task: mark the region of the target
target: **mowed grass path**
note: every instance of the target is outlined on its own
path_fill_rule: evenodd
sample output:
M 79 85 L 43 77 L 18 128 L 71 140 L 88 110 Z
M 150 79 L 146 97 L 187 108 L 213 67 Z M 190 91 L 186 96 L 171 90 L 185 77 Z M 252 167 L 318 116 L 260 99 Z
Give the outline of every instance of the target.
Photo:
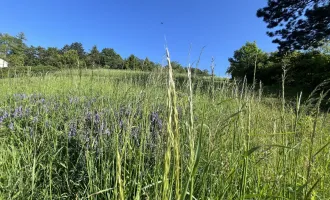
M 246 85 L 224 82 L 216 86 L 214 95 L 210 84 L 206 87 L 199 84 L 194 86 L 193 97 L 193 104 L 189 103 L 189 91 L 187 85 L 182 85 L 176 91 L 177 100 L 176 105 L 178 124 L 177 147 L 171 142 L 174 138 L 169 138 L 169 118 L 167 82 L 167 75 L 158 73 L 142 74 L 131 72 L 104 70 L 75 70 L 55 73 L 37 77 L 27 76 L 0 80 L 0 199 L 161 199 L 165 196 L 172 199 L 179 198 L 187 199 L 330 199 L 330 175 L 330 119 L 326 113 L 318 110 L 317 100 L 299 103 L 294 106 L 287 104 L 282 109 L 280 100 L 270 100 L 257 93 L 253 93 Z M 178 171 L 180 184 L 175 183 Z M 164 182 L 168 182 L 168 187 L 164 187 Z M 173 154 L 179 149 L 179 155 Z

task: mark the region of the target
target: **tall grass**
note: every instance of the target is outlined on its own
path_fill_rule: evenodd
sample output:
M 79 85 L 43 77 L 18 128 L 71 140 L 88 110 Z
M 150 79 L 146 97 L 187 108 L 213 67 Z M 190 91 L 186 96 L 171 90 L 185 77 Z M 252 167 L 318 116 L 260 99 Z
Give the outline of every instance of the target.
M 296 102 L 288 102 L 283 95 L 277 99 L 267 97 L 262 94 L 261 83 L 257 95 L 247 81 L 222 81 L 217 84 L 214 76 L 208 83 L 195 79 L 189 69 L 186 80 L 179 82 L 171 70 L 169 54 L 167 50 L 168 72 L 155 72 L 147 74 L 106 70 L 76 70 L 59 72 L 37 76 L 32 73 L 14 78 L 0 79 L 0 199 L 210 199 L 328 199 L 330 183 L 330 136 L 330 129 L 328 113 L 320 109 L 321 102 L 326 100 L 327 91 L 312 93 L 307 101 L 303 102 L 299 93 Z

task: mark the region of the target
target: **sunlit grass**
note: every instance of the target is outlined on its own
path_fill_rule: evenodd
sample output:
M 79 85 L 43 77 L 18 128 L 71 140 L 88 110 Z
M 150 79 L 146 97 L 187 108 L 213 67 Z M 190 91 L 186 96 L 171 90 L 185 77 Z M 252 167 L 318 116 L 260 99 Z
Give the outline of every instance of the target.
M 330 196 L 330 152 L 329 148 L 330 136 L 329 118 L 326 113 L 318 110 L 317 97 L 309 107 L 304 101 L 294 106 L 288 101 L 282 112 L 281 100 L 267 98 L 253 94 L 247 85 L 225 81 L 214 86 L 209 84 L 203 85 L 199 82 L 193 82 L 190 87 L 189 81 L 175 82 L 176 86 L 175 90 L 168 86 L 167 71 L 148 73 L 107 70 L 68 70 L 40 76 L 28 75 L 16 78 L 0 79 L 0 198 L 5 199 L 170 199 L 184 198 L 189 199 L 326 199 Z

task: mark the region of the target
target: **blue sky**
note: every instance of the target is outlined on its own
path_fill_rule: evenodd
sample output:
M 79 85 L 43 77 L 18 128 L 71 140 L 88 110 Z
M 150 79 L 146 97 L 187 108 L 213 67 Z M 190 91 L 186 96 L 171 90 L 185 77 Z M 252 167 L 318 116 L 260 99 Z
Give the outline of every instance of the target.
M 20 32 L 24 32 L 27 38 L 27 45 L 62 48 L 66 44 L 74 42 L 81 42 L 84 46 L 85 50 L 89 51 L 94 44 L 100 49 L 107 47 L 112 48 L 124 58 L 132 54 L 142 58 L 147 57 L 155 62 L 162 63 L 164 54 L 165 36 L 172 60 L 178 61 L 184 65 L 188 65 L 188 55 L 191 44 L 192 48 L 190 59 L 191 64 L 198 59 L 202 47 L 206 46 L 201 57 L 200 68 L 209 69 L 212 56 L 216 59 L 216 75 L 224 76 L 229 63 L 228 58 L 232 56 L 234 51 L 238 49 L 248 41 L 256 41 L 259 47 L 267 52 L 276 50 L 276 46 L 272 44 L 271 39 L 266 34 L 266 24 L 260 19 L 256 17 L 256 11 L 267 4 L 267 0 L 191 0 L 168 0 L 164 1 L 146 0 L 129 1 L 125 0 L 78 0 L 4 0 L 1 5 L 0 18 L 1 32 L 15 35 Z

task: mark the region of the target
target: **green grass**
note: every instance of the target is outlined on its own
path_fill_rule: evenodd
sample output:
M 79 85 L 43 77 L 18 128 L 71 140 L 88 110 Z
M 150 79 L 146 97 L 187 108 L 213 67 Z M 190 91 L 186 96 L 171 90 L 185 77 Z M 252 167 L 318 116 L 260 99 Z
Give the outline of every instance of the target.
M 330 195 L 330 131 L 328 114 L 318 110 L 318 97 L 313 97 L 308 101 L 295 104 L 288 101 L 282 111 L 281 99 L 268 98 L 253 92 L 244 84 L 238 84 L 222 81 L 214 86 L 215 93 L 211 92 L 212 84 L 201 80 L 192 80 L 192 90 L 189 89 L 189 78 L 181 81 L 174 78 L 176 88 L 168 87 L 168 74 L 164 72 L 145 73 L 110 70 L 66 70 L 40 76 L 29 74 L 15 78 L 0 79 L 0 199 L 183 199 L 328 199 Z

